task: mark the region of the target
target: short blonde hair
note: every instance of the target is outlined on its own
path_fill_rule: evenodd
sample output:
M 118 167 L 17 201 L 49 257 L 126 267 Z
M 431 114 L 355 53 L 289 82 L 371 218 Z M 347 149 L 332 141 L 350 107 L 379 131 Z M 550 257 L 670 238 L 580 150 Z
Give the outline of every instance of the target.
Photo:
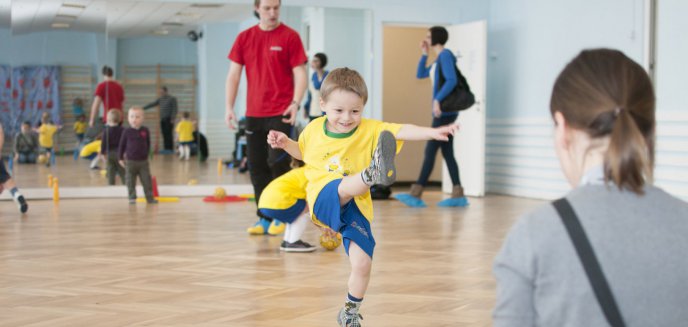
M 107 119 L 108 123 L 117 123 L 121 122 L 121 115 L 120 110 L 112 109 L 114 110 L 109 110 L 107 114 Z
M 338 68 L 331 71 L 324 80 L 320 90 L 321 94 L 322 100 L 326 102 L 331 93 L 337 90 L 341 90 L 351 92 L 359 96 L 362 100 L 364 105 L 367 102 L 368 94 L 366 83 L 360 74 L 356 71 L 345 67 L 346 68 Z
M 142 107 L 136 106 L 134 106 L 130 108 L 129 111 L 139 111 L 144 112 L 144 109 Z

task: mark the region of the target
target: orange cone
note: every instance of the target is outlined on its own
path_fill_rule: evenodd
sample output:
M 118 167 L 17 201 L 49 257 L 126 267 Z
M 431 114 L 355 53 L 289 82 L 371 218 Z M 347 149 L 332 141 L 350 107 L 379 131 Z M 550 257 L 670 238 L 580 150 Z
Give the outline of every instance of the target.
M 159 193 L 158 189 L 157 180 L 155 176 L 152 176 L 152 186 L 153 196 L 155 197 L 159 197 Z

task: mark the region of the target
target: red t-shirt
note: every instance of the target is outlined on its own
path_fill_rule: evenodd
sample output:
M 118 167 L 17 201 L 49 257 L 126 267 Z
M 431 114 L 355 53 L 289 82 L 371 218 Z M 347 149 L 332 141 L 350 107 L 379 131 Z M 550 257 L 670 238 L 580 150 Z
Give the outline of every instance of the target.
M 307 62 L 307 57 L 298 33 L 284 24 L 280 24 L 276 29 L 269 31 L 261 30 L 258 25 L 241 32 L 237 37 L 228 57 L 231 61 L 245 66 L 248 86 L 246 117 L 268 117 L 282 115 L 293 99 L 294 87 L 293 68 L 303 64 Z
M 119 83 L 115 81 L 105 81 L 98 84 L 95 92 L 95 96 L 99 96 L 102 101 L 104 109 L 104 113 L 102 118 L 104 123 L 108 122 L 107 121 L 107 114 L 110 109 L 118 109 L 121 111 L 123 110 L 122 106 L 125 99 L 124 93 L 123 89 Z

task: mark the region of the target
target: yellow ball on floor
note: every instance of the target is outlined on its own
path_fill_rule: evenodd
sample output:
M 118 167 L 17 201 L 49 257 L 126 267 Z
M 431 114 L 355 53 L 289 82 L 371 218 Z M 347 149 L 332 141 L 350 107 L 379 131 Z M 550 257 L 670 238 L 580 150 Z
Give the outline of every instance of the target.
M 342 241 L 342 237 L 341 234 L 337 233 L 335 237 L 325 233 L 323 233 L 320 237 L 320 243 L 322 247 L 330 251 L 334 250 L 340 245 Z
M 37 161 L 39 164 L 43 164 L 47 163 L 48 159 L 47 155 L 43 154 L 40 154 L 37 159 Z
M 226 193 L 225 189 L 221 187 L 217 187 L 214 192 L 214 195 L 215 199 L 220 200 L 224 199 L 226 197 Z
M 190 185 L 196 185 L 198 184 L 198 180 L 196 179 L 190 179 L 187 184 Z
M 101 170 L 100 171 L 101 176 L 105 176 L 103 177 L 107 176 L 107 170 L 103 169 Z

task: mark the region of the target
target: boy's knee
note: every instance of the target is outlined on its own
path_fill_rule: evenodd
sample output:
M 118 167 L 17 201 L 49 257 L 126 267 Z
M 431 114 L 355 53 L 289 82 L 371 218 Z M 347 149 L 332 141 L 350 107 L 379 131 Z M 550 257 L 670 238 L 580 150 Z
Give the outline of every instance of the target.
M 358 257 L 353 260 L 351 260 L 352 268 L 352 272 L 353 272 L 358 275 L 369 275 L 371 271 L 372 265 L 372 260 L 367 254 Z

